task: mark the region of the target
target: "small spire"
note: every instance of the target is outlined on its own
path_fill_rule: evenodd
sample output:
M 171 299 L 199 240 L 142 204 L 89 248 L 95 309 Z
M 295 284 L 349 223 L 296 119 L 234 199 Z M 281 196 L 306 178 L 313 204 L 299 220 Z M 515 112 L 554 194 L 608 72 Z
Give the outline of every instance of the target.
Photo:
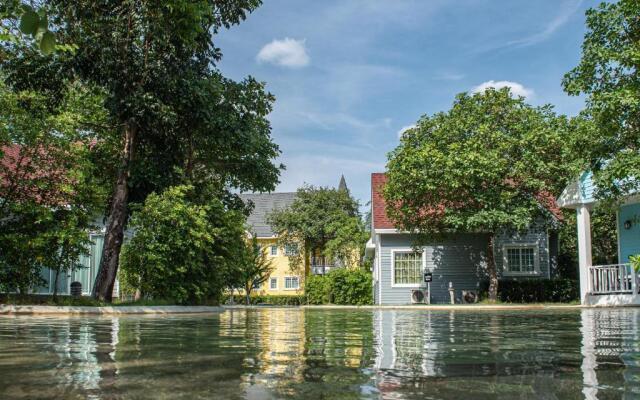
M 348 191 L 348 189 L 344 175 L 342 173 L 338 188 L 338 190 L 343 191 L 341 190 Z

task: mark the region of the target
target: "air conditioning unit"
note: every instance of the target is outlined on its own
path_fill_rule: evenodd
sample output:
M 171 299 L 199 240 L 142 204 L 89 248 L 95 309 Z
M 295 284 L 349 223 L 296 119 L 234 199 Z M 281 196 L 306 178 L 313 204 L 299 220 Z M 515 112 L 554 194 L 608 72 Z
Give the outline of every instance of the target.
M 477 303 L 478 301 L 478 292 L 475 290 L 462 290 L 462 301 L 464 304 L 468 304 Z
M 411 290 L 411 304 L 425 304 L 426 300 L 426 292 L 422 290 L 421 290 L 413 289 L 415 290 Z

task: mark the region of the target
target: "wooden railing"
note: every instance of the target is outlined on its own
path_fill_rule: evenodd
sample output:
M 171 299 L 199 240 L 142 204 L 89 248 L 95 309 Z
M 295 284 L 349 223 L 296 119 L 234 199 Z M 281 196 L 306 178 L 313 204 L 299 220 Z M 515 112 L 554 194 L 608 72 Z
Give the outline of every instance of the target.
M 589 283 L 590 293 L 595 295 L 612 294 L 631 294 L 638 293 L 638 275 L 634 269 L 628 264 L 615 264 L 611 265 L 593 266 L 589 268 Z

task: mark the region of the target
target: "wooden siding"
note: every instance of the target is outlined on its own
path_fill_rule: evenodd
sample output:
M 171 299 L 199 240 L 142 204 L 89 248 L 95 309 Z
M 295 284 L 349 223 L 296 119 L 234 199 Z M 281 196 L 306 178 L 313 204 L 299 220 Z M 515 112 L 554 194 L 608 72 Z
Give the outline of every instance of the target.
M 463 234 L 423 247 L 426 251 L 426 268 L 433 273 L 433 281 L 431 285 L 431 295 L 433 303 L 449 303 L 448 284 L 452 282 L 458 298 L 463 290 L 478 290 L 481 281 L 486 277 L 484 258 L 487 240 L 486 235 L 472 234 Z M 381 277 L 382 293 L 381 304 L 410 304 L 410 295 L 412 288 L 406 287 L 392 287 L 391 280 L 392 249 L 410 249 L 412 242 L 411 236 L 402 234 L 382 234 L 380 251 L 381 263 Z M 426 289 L 426 284 L 422 283 L 415 288 Z
M 497 235 L 495 241 L 494 250 L 496 261 L 496 266 L 499 274 L 505 277 L 513 278 L 534 277 L 550 277 L 550 259 L 548 234 L 546 228 L 540 224 L 538 222 L 525 232 L 510 232 L 506 231 Z M 504 246 L 513 245 L 524 245 L 527 244 L 535 244 L 538 252 L 539 273 L 535 275 L 510 275 L 505 271 L 504 258 Z
M 631 255 L 640 254 L 640 203 L 634 203 L 620 207 L 618 218 L 619 246 L 619 263 L 628 263 Z M 626 230 L 624 226 L 625 221 L 631 221 L 631 228 Z

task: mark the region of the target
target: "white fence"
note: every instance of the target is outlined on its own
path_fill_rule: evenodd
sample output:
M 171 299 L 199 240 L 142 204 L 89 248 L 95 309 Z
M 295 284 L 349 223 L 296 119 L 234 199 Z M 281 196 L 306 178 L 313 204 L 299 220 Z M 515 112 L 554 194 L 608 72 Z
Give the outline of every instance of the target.
M 638 275 L 634 269 L 628 264 L 615 264 L 611 265 L 593 266 L 589 268 L 589 285 L 590 293 L 595 295 L 608 294 L 631 294 L 638 293 Z

